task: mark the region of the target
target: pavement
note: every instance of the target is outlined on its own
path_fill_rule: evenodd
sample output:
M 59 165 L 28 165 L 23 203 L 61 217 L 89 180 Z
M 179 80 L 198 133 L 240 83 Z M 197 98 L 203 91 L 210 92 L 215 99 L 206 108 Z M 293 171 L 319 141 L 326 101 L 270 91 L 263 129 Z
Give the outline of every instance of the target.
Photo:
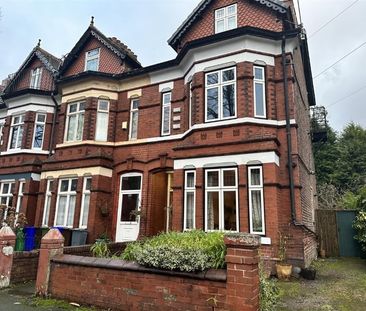
M 35 311 L 36 308 L 29 306 L 25 304 L 26 300 L 31 298 L 34 294 L 35 290 L 35 286 L 32 282 L 30 283 L 21 284 L 13 285 L 8 288 L 0 290 L 0 311 Z

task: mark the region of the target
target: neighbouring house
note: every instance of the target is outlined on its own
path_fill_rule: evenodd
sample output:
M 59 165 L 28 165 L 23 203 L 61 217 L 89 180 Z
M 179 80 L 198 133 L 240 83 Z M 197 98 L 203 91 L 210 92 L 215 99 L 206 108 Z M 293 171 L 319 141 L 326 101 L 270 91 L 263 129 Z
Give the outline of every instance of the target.
M 142 66 L 133 52 L 115 37 L 108 37 L 95 27 L 93 21 L 60 66 L 60 61 L 38 47 L 34 49 L 6 89 L 3 97 L 6 105 L 0 111 L 0 124 L 3 124 L 0 177 L 2 202 L 19 206 L 18 210 L 25 210 L 36 226 L 50 226 L 87 229 L 89 243 L 105 232 L 115 241 L 127 241 L 169 230 L 179 231 L 197 229 L 249 232 L 261 236 L 263 258 L 274 259 L 278 256 L 279 232 L 290 236 L 287 252 L 290 261 L 307 266 L 316 255 L 316 237 L 314 233 L 314 209 L 318 206 L 315 196 L 316 183 L 311 145 L 309 107 L 316 105 L 305 30 L 297 22 L 292 1 L 266 0 L 202 0 L 167 42 L 178 53 L 175 59 L 146 67 Z

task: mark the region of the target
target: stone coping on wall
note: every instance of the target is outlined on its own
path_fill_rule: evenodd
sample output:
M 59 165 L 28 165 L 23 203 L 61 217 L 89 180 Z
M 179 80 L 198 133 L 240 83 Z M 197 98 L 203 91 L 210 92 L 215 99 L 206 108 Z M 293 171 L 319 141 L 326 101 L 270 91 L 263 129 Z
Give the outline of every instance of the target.
M 107 269 L 118 270 L 131 271 L 143 273 L 157 274 L 164 275 L 187 278 L 211 281 L 222 282 L 226 282 L 227 276 L 226 270 L 222 269 L 211 269 L 201 272 L 193 273 L 164 270 L 152 268 L 145 267 L 133 262 L 120 259 L 99 258 L 91 257 L 85 257 L 73 255 L 60 255 L 52 259 L 52 263 L 60 264 L 89 267 Z
M 15 251 L 14 254 L 14 259 L 19 258 L 31 258 L 38 257 L 39 255 L 39 250 L 34 250 L 32 251 Z

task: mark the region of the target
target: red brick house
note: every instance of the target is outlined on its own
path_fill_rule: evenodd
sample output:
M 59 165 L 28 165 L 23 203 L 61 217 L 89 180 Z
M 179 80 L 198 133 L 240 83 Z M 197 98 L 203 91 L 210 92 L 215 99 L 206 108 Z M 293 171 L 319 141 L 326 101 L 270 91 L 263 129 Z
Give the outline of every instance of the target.
M 93 21 L 64 61 L 58 73 L 57 90 L 60 98 L 53 137 L 54 146 L 52 155 L 42 158 L 37 171 L 40 177 L 35 224 L 87 229 L 89 243 L 105 232 L 115 241 L 135 240 L 139 236 L 150 236 L 166 230 L 178 231 L 195 229 L 249 232 L 261 236 L 263 257 L 276 258 L 279 231 L 291 236 L 287 254 L 293 262 L 307 265 L 316 255 L 316 238 L 314 232 L 314 211 L 317 203 L 314 198 L 316 186 L 311 146 L 309 108 L 315 101 L 309 57 L 305 32 L 297 25 L 291 1 L 267 0 L 203 0 L 176 31 L 168 41 L 177 54 L 175 59 L 143 68 L 134 53 L 117 39 L 107 37 L 94 26 Z M 3 136 L 9 135 L 5 129 Z

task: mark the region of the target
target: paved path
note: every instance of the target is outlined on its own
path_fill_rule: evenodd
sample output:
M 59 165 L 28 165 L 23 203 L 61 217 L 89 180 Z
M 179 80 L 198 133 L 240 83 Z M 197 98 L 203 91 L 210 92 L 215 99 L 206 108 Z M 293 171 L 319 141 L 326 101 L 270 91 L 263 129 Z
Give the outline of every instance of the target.
M 26 299 L 30 297 L 34 294 L 34 283 L 28 283 L 26 284 L 22 284 L 10 287 L 6 289 L 0 290 L 0 311 L 33 311 L 37 310 L 33 307 L 29 306 L 23 304 Z

